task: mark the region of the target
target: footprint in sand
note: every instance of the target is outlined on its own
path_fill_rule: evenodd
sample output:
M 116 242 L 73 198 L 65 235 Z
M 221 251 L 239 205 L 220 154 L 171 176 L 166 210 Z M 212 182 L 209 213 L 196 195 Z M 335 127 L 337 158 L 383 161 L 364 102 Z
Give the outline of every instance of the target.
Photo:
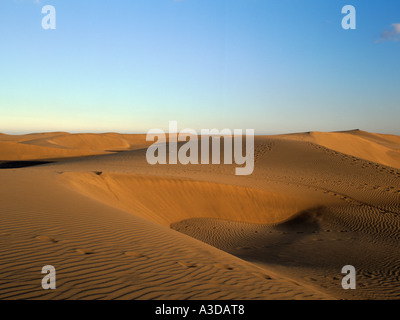
M 180 262 L 176 262 L 183 267 L 188 268 L 193 268 L 197 267 L 197 265 L 193 263 L 184 262 L 182 261 L 178 261 Z
M 247 246 L 243 246 L 241 247 L 236 247 L 236 250 L 249 250 L 253 248 Z
M 53 238 L 46 236 L 39 236 L 35 237 L 35 239 L 46 242 L 57 243 L 58 241 Z
M 125 255 L 132 257 L 139 258 L 148 258 L 143 254 L 138 252 L 134 252 L 130 251 L 129 252 L 125 252 Z
M 257 273 L 258 272 L 254 273 L 251 273 L 254 275 L 262 279 L 268 280 L 272 280 L 272 277 L 266 274 L 262 273 Z
M 318 280 L 314 278 L 310 277 L 305 277 L 304 279 L 308 281 L 317 282 Z
M 227 264 L 215 264 L 214 266 L 219 269 L 226 270 L 233 270 L 233 267 Z
M 76 252 L 83 255 L 89 255 L 94 253 L 93 251 L 85 249 L 76 249 Z

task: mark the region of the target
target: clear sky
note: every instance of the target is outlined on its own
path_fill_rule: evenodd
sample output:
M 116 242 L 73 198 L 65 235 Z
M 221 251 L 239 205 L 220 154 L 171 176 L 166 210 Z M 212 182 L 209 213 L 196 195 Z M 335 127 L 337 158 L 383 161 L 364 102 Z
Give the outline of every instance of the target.
M 0 132 L 15 133 L 47 131 L 94 132 L 145 132 L 153 127 L 167 129 L 169 120 L 177 120 L 180 128 L 230 128 L 255 129 L 257 134 L 309 131 L 334 131 L 360 128 L 368 131 L 400 134 L 400 23 L 400 0 L 186 0 L 0 0 Z M 344 30 L 341 25 L 343 5 L 354 5 L 357 11 L 357 30 Z M 42 30 L 43 5 L 53 5 L 56 10 L 56 30 Z

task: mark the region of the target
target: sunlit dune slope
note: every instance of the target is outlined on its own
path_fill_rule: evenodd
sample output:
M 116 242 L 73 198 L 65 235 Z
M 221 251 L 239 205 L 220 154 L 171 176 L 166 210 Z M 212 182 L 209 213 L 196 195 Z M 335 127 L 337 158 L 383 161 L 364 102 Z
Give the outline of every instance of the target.
M 314 132 L 283 135 L 279 136 L 280 138 L 303 141 L 308 141 L 336 151 L 357 157 L 363 159 L 379 163 L 396 168 L 400 168 L 400 136 L 378 134 L 370 133 L 358 130 L 352 130 L 354 131 L 340 132 Z
M 94 173 L 84 173 L 70 172 L 59 176 L 82 193 L 95 199 L 108 204 L 125 210 L 152 221 L 168 226 L 172 223 L 191 218 L 214 218 L 254 223 L 275 224 L 286 220 L 295 214 L 303 210 L 318 206 L 316 202 L 293 195 L 281 194 L 268 191 L 217 183 L 195 181 L 184 179 L 152 176 L 142 176 L 129 174 L 105 173 L 98 175 Z

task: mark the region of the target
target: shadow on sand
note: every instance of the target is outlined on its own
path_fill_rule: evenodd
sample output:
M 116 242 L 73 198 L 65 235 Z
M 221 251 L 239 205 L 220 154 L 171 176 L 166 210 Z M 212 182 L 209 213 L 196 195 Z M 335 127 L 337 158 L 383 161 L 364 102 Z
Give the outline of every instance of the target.
M 53 161 L 0 161 L 0 169 L 9 169 L 22 168 L 35 166 L 42 165 L 46 164 L 53 163 Z

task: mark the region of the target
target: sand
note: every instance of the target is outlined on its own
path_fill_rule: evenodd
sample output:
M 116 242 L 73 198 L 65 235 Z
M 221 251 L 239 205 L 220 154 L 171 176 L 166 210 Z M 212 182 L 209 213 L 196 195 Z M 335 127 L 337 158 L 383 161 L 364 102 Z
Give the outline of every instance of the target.
M 16 136 L 0 135 L 0 299 L 394 299 L 400 297 L 400 275 L 398 242 L 400 237 L 400 137 L 353 130 L 346 132 L 323 133 L 317 132 L 275 136 L 257 136 L 255 143 L 255 170 L 251 176 L 234 176 L 236 165 L 149 165 L 145 158 L 147 143 L 144 135 L 51 133 Z M 357 290 L 343 290 L 341 286 L 341 268 L 348 264 L 355 266 L 357 273 Z M 41 267 L 51 264 L 57 270 L 57 289 L 45 291 L 41 287 Z

